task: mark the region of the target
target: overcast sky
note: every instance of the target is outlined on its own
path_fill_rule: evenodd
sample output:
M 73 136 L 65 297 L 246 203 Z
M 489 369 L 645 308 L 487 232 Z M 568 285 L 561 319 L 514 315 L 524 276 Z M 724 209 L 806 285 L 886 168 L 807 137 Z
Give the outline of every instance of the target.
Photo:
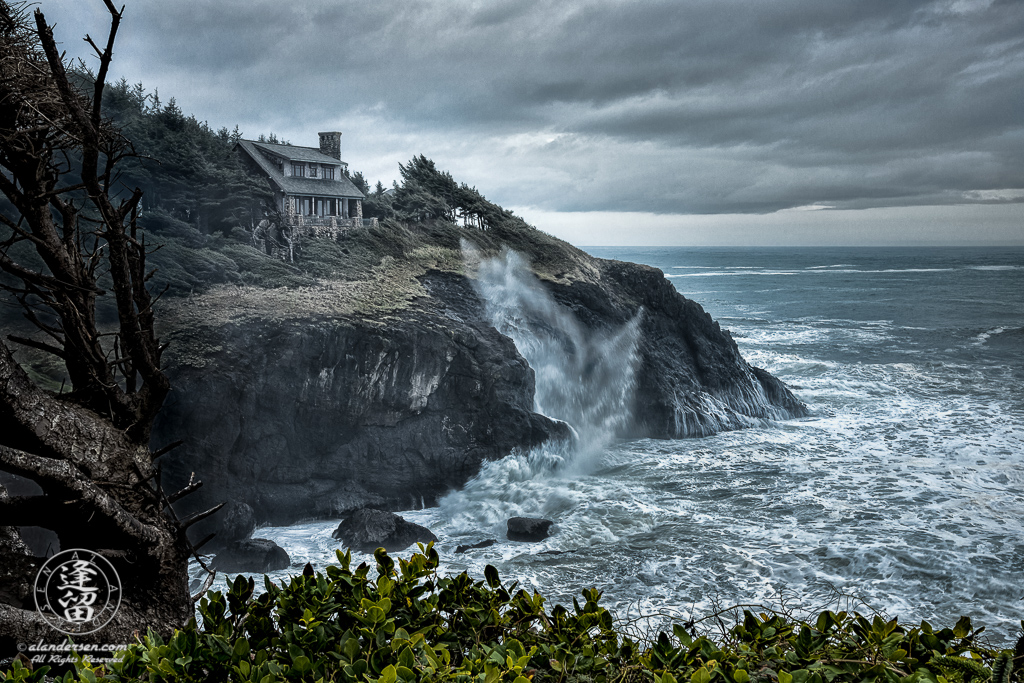
M 273 132 L 295 144 L 316 146 L 318 130 L 342 130 L 344 158 L 372 182 L 397 179 L 397 165 L 420 153 L 539 227 L 580 244 L 1024 244 L 1024 3 L 1019 0 L 859 0 L 485 1 L 382 0 L 373 2 L 234 0 L 209 1 L 124 0 L 127 4 L 112 73 L 143 84 L 215 128 L 238 125 L 247 137 Z M 41 0 L 41 7 L 71 56 L 87 55 L 82 34 L 105 35 L 106 17 L 101 0 Z

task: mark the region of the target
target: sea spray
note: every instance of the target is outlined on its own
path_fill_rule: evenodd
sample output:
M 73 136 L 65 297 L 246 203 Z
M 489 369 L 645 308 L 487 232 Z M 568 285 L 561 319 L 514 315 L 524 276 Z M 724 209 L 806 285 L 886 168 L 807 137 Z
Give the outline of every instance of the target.
M 500 461 L 486 463 L 475 478 L 440 501 L 439 512 L 451 534 L 504 534 L 505 521 L 511 516 L 535 516 L 558 520 L 590 502 L 576 481 L 596 469 L 608 445 L 632 420 L 641 313 L 617 329 L 588 330 L 544 289 L 521 254 L 504 249 L 498 257 L 483 259 L 473 246 L 463 241 L 463 251 L 469 269 L 475 272 L 474 286 L 495 329 L 512 339 L 535 373 L 535 411 L 570 424 L 577 438 L 571 442 L 550 442 L 525 453 L 514 453 Z M 613 539 L 594 526 L 603 543 Z
M 614 438 L 622 432 L 632 419 L 641 312 L 617 329 L 595 330 L 585 328 L 572 312 L 557 302 L 542 286 L 523 257 L 516 252 L 504 248 L 498 257 L 483 259 L 472 245 L 463 240 L 463 250 L 468 264 L 476 269 L 475 290 L 485 304 L 487 314 L 497 330 L 512 339 L 535 373 L 535 412 L 569 423 L 578 437 L 571 460 L 576 467 L 587 469 Z

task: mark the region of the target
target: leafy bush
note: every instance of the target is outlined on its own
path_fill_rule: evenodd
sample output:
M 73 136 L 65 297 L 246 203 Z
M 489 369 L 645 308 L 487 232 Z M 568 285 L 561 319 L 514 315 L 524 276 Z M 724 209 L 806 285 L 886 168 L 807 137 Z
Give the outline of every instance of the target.
M 860 681 L 954 683 L 1008 683 L 1014 675 L 1014 652 L 998 652 L 980 644 L 969 619 L 961 618 L 953 628 L 933 629 L 926 621 L 911 629 L 881 618 L 826 610 L 811 624 L 777 614 L 744 612 L 741 620 L 717 638 L 693 633 L 693 623 L 672 626 L 672 634 L 661 633 L 650 643 L 635 642 L 616 631 L 612 614 L 599 605 L 600 593 L 595 589 L 582 590 L 583 604 L 574 599 L 571 610 L 559 605 L 546 612 L 542 596 L 502 584 L 495 568 L 487 566 L 483 582 L 464 574 L 439 576 L 439 554 L 429 544 L 409 559 L 396 561 L 378 549 L 374 579 L 367 564 L 351 569 L 351 554 L 338 552 L 339 566 L 329 566 L 322 575 L 307 565 L 304 573 L 278 585 L 264 578 L 265 592 L 257 596 L 252 578 L 236 577 L 225 594 L 212 592 L 200 602 L 201 627 L 194 621 L 166 641 L 152 631 L 105 669 L 81 660 L 63 681 L 247 681 L 265 683 L 284 681 L 366 681 L 372 683 L 409 683 L 413 681 L 451 681 L 458 683 L 586 682 L 591 683 L 673 683 L 687 679 L 692 683 L 828 683 Z M 43 669 L 31 672 L 17 664 L 5 674 L 8 681 L 42 681 Z

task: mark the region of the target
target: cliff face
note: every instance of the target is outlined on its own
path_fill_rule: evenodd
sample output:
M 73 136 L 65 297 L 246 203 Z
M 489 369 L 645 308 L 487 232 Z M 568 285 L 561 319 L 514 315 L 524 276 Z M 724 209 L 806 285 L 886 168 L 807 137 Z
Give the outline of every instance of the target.
M 752 426 L 760 420 L 782 420 L 806 415 L 806 409 L 779 380 L 761 369 L 750 366 L 740 354 L 734 339 L 695 302 L 680 295 L 660 270 L 638 264 L 596 259 L 598 277 L 548 286 L 557 300 L 590 328 L 625 323 L 641 306 L 645 312 L 640 321 L 639 358 L 636 380 L 634 419 L 628 435 L 636 437 L 673 438 L 697 437 Z
M 155 429 L 154 446 L 184 438 L 187 444 L 163 457 L 163 475 L 169 491 L 186 483 L 192 471 L 205 483 L 199 493 L 184 499 L 180 514 L 227 500 L 250 505 L 258 522 L 282 524 L 313 517 L 334 517 L 366 505 L 398 509 L 428 505 L 475 474 L 482 462 L 553 439 L 571 438 L 567 425 L 534 412 L 535 374 L 510 338 L 497 332 L 462 263 L 455 238 L 446 233 L 427 236 L 440 246 L 415 268 L 405 261 L 384 261 L 368 280 L 326 283 L 299 291 L 234 289 L 179 303 L 169 323 L 172 348 L 169 372 L 174 388 Z M 697 304 L 682 297 L 656 268 L 594 259 L 560 242 L 553 258 L 550 243 L 524 255 L 533 264 L 545 290 L 587 330 L 604 331 L 627 324 L 640 310 L 633 415 L 622 436 L 670 438 L 702 435 L 805 414 L 805 409 L 778 380 L 744 362 L 731 338 Z
M 304 518 L 336 516 L 368 504 L 402 510 L 432 503 L 440 494 L 472 477 L 481 462 L 569 434 L 564 425 L 532 412 L 534 383 L 532 371 L 510 342 L 472 313 L 472 290 L 457 282 L 450 285 L 456 304 L 446 316 L 437 302 L 426 300 L 381 323 L 355 319 L 274 320 L 254 319 L 189 330 L 189 358 L 169 367 L 174 389 L 156 426 L 155 442 L 184 438 L 187 445 L 164 458 L 165 476 L 173 485 L 184 485 L 193 470 L 205 485 L 189 499 L 189 508 L 226 500 L 245 502 L 255 510 L 257 522 L 284 524 Z

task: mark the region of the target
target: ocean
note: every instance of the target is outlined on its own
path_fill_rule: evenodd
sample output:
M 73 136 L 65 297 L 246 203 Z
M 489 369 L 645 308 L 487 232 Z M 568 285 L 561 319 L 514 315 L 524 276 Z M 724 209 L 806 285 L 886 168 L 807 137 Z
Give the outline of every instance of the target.
M 661 269 L 682 294 L 698 302 L 734 336 L 746 360 L 780 377 L 811 409 L 810 417 L 690 440 L 604 440 L 583 457 L 554 451 L 520 454 L 486 465 L 473 481 L 442 499 L 438 507 L 400 512 L 409 520 L 429 527 L 438 537 L 444 572 L 468 571 L 482 578 L 485 564 L 495 564 L 503 579 L 545 594 L 549 604 L 568 603 L 585 587 L 596 586 L 619 619 L 643 617 L 642 628 L 656 628 L 666 619 L 686 620 L 732 604 L 761 604 L 800 613 L 831 606 L 950 626 L 962 614 L 985 626 L 995 644 L 1009 640 L 1024 612 L 1024 249 L 868 248 L 590 248 L 594 256 L 645 263 Z M 336 520 L 260 529 L 256 535 L 277 541 L 292 556 L 293 568 L 270 576 L 281 579 L 309 561 L 320 567 L 334 560 Z M 504 539 L 504 520 L 516 514 L 554 519 L 553 536 L 537 545 L 506 542 L 456 556 L 455 545 L 491 538 Z

